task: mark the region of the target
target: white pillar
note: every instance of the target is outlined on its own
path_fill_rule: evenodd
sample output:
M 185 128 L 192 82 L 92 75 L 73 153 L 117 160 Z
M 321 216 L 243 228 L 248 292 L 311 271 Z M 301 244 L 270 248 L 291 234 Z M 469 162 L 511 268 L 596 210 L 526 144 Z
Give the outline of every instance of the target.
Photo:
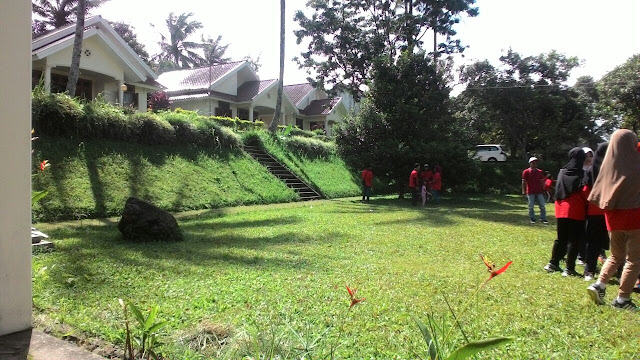
M 119 80 L 118 79 L 117 84 L 118 99 L 118 103 L 121 107 L 123 104 L 123 93 L 122 86 L 124 83 L 123 81 Z
M 280 115 L 280 119 L 281 125 L 286 125 L 285 116 L 285 114 L 283 110 Z
M 138 97 L 138 111 L 142 112 L 146 112 L 147 110 L 147 93 L 146 89 L 139 88 Z
M 46 66 L 45 64 L 44 77 L 44 86 L 46 94 L 51 92 L 51 72 L 52 66 L 47 64 Z
M 326 135 L 329 135 L 329 123 L 328 119 L 325 119 L 324 122 L 324 127 Z
M 254 107 L 255 106 L 251 105 L 249 107 L 249 119 L 247 120 L 252 121 L 254 120 Z
M 31 247 L 30 234 L 31 214 L 30 210 L 31 178 L 30 130 L 31 124 L 31 31 L 29 26 L 31 22 L 31 4 L 25 1 L 1 1 L 0 6 L 0 48 L 12 51 L 0 51 L 0 69 L 2 93 L 0 97 L 0 163 L 2 167 L 0 174 L 0 248 L 0 335 L 28 329 L 31 325 L 32 296 L 31 291 Z

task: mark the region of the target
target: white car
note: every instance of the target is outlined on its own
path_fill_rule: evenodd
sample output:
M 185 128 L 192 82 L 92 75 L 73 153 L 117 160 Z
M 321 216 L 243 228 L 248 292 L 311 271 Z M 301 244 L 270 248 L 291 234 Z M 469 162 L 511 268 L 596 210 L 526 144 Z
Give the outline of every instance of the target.
M 481 145 L 477 145 L 475 154 L 472 158 L 485 162 L 494 162 L 498 161 L 503 162 L 507 160 L 507 154 L 503 150 L 502 145 L 490 144 L 483 144 Z

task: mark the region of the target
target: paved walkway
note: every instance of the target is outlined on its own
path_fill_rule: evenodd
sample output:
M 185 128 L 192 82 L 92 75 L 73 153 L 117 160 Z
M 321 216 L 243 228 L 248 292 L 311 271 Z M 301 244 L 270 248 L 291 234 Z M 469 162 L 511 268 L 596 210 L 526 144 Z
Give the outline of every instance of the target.
M 0 337 L 0 360 L 23 360 L 28 358 L 27 352 L 30 360 L 104 360 L 106 359 L 79 347 L 71 343 L 54 337 L 39 330 L 27 330 L 20 332 L 11 334 Z

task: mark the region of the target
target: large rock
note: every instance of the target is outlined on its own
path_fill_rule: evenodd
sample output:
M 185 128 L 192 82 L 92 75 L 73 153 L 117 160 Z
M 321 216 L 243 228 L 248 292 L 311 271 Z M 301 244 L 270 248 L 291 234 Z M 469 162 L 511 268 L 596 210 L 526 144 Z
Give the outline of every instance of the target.
M 182 241 L 183 237 L 176 220 L 171 214 L 135 197 L 130 197 L 127 201 L 120 221 L 118 227 L 126 239 L 137 242 L 160 241 Z

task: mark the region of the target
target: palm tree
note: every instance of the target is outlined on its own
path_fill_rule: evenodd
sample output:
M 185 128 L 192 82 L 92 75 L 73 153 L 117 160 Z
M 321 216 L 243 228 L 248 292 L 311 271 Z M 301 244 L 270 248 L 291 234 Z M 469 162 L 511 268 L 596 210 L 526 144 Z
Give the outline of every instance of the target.
M 170 61 L 182 68 L 189 68 L 203 63 L 204 59 L 196 50 L 203 46 L 197 42 L 193 42 L 186 40 L 189 36 L 194 34 L 197 30 L 202 28 L 202 24 L 197 21 L 189 21 L 189 17 L 193 16 L 193 13 L 183 13 L 178 16 L 171 12 L 166 20 L 167 29 L 169 30 L 169 38 L 162 34 L 159 44 L 161 48 L 161 53 L 155 56 L 155 60 L 159 62 L 166 61 Z
M 32 12 L 42 18 L 41 20 L 35 20 L 33 28 L 40 32 L 61 27 L 70 24 L 75 20 L 74 16 L 77 12 L 77 8 L 78 0 L 32 0 Z M 101 5 L 108 0 L 85 0 L 85 8 L 86 12 Z
M 75 96 L 77 82 L 79 74 L 79 70 L 82 46 L 84 30 L 84 24 L 86 9 L 86 0 L 77 0 L 76 24 L 72 57 L 66 89 L 66 92 L 71 96 Z
M 269 132 L 276 132 L 278 124 L 280 120 L 280 114 L 282 107 L 283 82 L 284 68 L 285 44 L 285 0 L 280 0 L 281 19 L 280 30 L 280 67 L 277 100 L 276 107 L 273 119 L 269 127 Z
M 229 44 L 221 45 L 222 36 L 218 36 L 215 40 L 209 36 L 206 40 L 202 35 L 200 47 L 202 48 L 204 54 L 203 63 L 200 65 L 209 65 L 228 62 L 232 59 L 226 58 L 224 56 Z

